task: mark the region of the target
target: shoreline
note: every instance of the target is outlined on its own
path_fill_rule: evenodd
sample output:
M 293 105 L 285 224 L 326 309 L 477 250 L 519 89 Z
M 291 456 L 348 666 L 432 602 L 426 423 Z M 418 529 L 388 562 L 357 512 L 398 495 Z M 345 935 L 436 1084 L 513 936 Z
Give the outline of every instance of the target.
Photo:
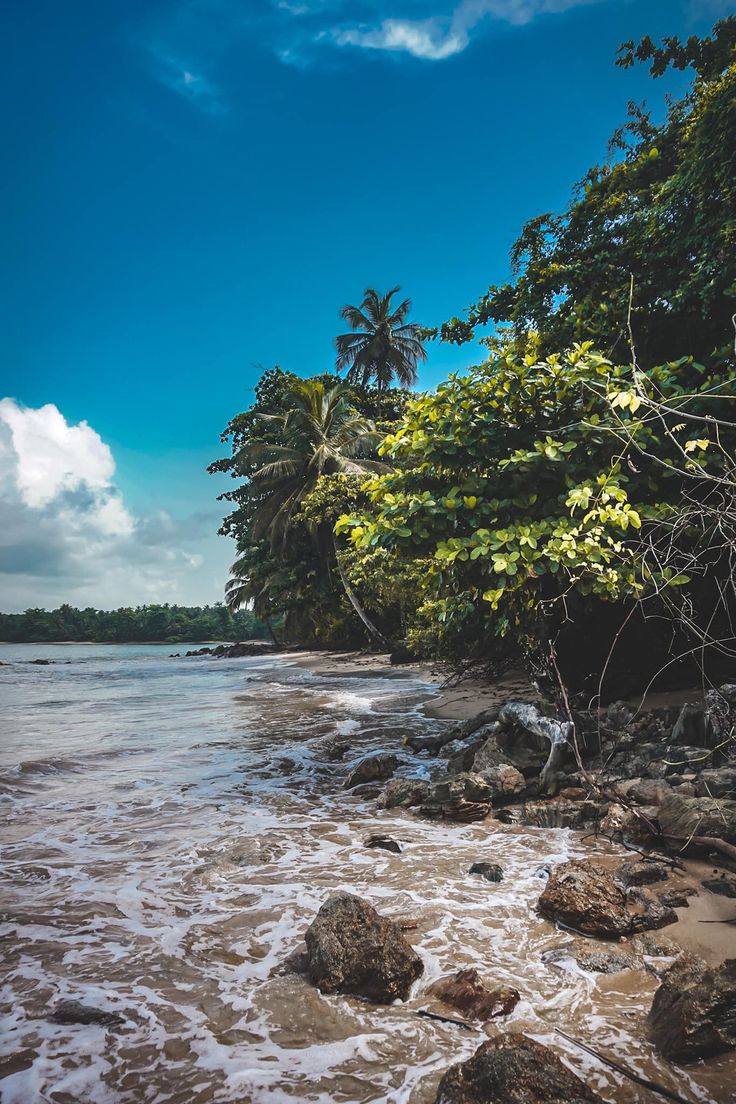
M 434 685 L 437 690 L 418 707 L 429 717 L 463 723 L 483 711 L 511 699 L 538 700 L 540 696 L 521 672 L 506 674 L 491 685 L 472 678 L 444 686 L 448 677 L 438 667 L 417 661 L 393 666 L 387 653 L 313 651 L 279 653 L 318 676 L 375 677 L 400 679 L 408 674 Z M 683 870 L 672 875 L 676 883 L 697 889 L 697 895 L 690 896 L 688 907 L 677 909 L 678 921 L 649 933 L 677 944 L 681 951 L 695 953 L 712 965 L 719 964 L 736 953 L 736 934 L 728 921 L 733 920 L 734 900 L 710 892 L 701 885 L 702 880 L 720 874 L 725 867 L 717 868 L 708 857 L 682 858 Z M 678 704 L 693 700 L 696 692 L 682 691 L 672 695 L 648 695 L 647 708 L 655 708 L 661 704 Z M 635 858 L 637 854 L 622 843 L 611 845 L 620 848 L 621 857 Z M 587 936 L 594 945 L 607 946 L 608 942 Z M 446 821 L 447 830 L 452 831 L 456 824 Z M 572 828 L 573 832 L 582 837 L 584 830 Z M 655 888 L 667 889 L 669 881 Z M 509 807 L 523 806 L 523 801 Z

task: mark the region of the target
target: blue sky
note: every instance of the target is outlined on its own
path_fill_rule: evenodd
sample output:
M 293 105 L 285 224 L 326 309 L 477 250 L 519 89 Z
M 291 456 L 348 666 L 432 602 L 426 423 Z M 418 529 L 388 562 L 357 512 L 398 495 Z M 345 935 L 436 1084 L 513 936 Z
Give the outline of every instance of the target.
M 4 422 L 0 417 L 0 609 L 68 601 L 104 605 L 158 600 L 202 601 L 219 599 L 233 548 L 216 536 L 219 485 L 203 469 L 219 452 L 218 434 L 230 416 L 248 404 L 259 368 L 277 363 L 303 375 L 330 368 L 340 305 L 359 298 L 364 287 L 400 284 L 415 302 L 415 318 L 432 325 L 457 312 L 508 272 L 508 249 L 527 217 L 564 206 L 574 182 L 605 153 L 607 137 L 624 118 L 628 99 L 645 100 L 660 113 L 665 91 L 683 88 L 681 74 L 652 83 L 643 67 L 623 72 L 612 61 L 623 39 L 703 32 L 732 5 L 715 0 L 188 0 L 9 0 L 1 17 L 4 92 L 2 202 L 2 318 Z M 474 360 L 473 350 L 433 346 L 420 380 L 425 388 Z

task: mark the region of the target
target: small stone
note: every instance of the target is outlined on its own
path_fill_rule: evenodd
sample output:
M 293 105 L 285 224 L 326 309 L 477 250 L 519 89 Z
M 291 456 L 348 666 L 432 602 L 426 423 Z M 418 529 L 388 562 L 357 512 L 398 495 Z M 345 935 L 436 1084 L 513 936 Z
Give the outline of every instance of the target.
M 476 862 L 471 865 L 468 873 L 479 875 L 489 882 L 497 883 L 501 881 L 503 876 L 503 871 L 501 866 L 497 864 L 488 862 Z
M 374 848 L 381 849 L 397 854 L 401 853 L 401 846 L 397 841 L 387 836 L 379 835 L 370 835 L 364 842 L 364 846 L 370 849 Z
M 116 1026 L 126 1022 L 123 1017 L 115 1013 L 104 1011 L 75 1000 L 63 1000 L 57 1004 L 48 1019 L 59 1024 L 74 1024 L 104 1026 Z

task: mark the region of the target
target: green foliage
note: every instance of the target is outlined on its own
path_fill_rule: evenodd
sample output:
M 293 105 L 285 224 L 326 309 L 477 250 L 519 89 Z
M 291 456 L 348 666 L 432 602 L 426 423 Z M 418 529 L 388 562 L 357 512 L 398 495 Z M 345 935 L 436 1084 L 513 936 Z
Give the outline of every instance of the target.
M 380 550 L 417 584 L 419 595 L 409 637 L 416 647 L 442 653 L 449 639 L 461 640 L 466 652 L 508 637 L 518 644 L 547 632 L 566 617 L 570 604 L 593 599 L 615 602 L 639 598 L 657 588 L 680 585 L 688 580 L 666 566 L 660 570 L 641 556 L 641 526 L 666 520 L 677 507 L 684 469 L 696 479 L 726 471 L 730 461 L 723 439 L 718 447 L 706 437 L 694 436 L 690 419 L 709 411 L 713 395 L 732 387 L 733 376 L 712 374 L 688 358 L 641 372 L 629 365 L 615 366 L 584 342 L 567 353 L 540 357 L 535 343 L 522 358 L 511 351 L 413 401 L 399 429 L 385 440 L 380 453 L 403 466 L 364 484 L 373 507 L 341 516 L 336 527 L 366 559 L 366 569 Z M 688 403 L 688 420 L 683 420 L 682 400 Z
M 462 344 L 489 323 L 508 327 L 519 352 L 531 331 L 538 332 L 543 354 L 570 347 L 575 341 L 590 340 L 613 360 L 623 359 L 629 340 L 630 280 L 635 279 L 631 319 L 640 363 L 646 368 L 686 355 L 714 363 L 733 354 L 733 316 L 736 305 L 736 16 L 716 24 L 712 37 L 681 42 L 669 38 L 661 48 L 645 38 L 637 47 L 631 41 L 621 48 L 618 65 L 650 61 L 653 75 L 658 77 L 670 66 L 694 69 L 694 83 L 684 99 L 670 105 L 665 121 L 657 126 L 645 111 L 631 104 L 627 123 L 612 136 L 609 160 L 588 170 L 564 215 L 543 214 L 527 223 L 513 249 L 514 283 L 493 287 L 469 309 L 467 320 L 452 319 L 439 330 L 443 340 Z M 483 340 L 497 348 L 494 336 Z
M 232 613 L 223 605 L 219 603 L 212 606 L 190 607 L 164 604 L 102 611 L 91 608 L 77 609 L 65 604 L 54 610 L 31 608 L 20 614 L 0 614 L 0 640 L 13 643 L 67 641 L 118 642 L 195 642 L 209 640 L 232 641 L 262 638 L 268 635 L 266 627 L 248 610 Z

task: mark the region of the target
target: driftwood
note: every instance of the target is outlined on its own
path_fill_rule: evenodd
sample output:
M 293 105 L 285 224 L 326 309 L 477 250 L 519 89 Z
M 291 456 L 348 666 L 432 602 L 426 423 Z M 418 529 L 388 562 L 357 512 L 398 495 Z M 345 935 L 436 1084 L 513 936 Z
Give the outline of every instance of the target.
M 540 774 L 540 781 L 544 790 L 551 793 L 556 781 L 556 774 L 562 762 L 566 749 L 572 747 L 572 738 L 574 734 L 574 724 L 570 721 L 562 721 L 546 716 L 534 705 L 524 702 L 509 702 L 502 706 L 498 714 L 498 723 L 500 727 L 519 726 L 534 735 L 550 741 L 550 750 L 547 760 Z
M 656 1093 L 677 1104 L 691 1104 L 686 1098 L 658 1083 L 643 1077 L 631 1071 L 624 1066 L 606 1057 L 591 1047 L 571 1036 L 559 1028 L 555 1028 L 556 1032 L 569 1041 L 628 1079 L 652 1092 Z

